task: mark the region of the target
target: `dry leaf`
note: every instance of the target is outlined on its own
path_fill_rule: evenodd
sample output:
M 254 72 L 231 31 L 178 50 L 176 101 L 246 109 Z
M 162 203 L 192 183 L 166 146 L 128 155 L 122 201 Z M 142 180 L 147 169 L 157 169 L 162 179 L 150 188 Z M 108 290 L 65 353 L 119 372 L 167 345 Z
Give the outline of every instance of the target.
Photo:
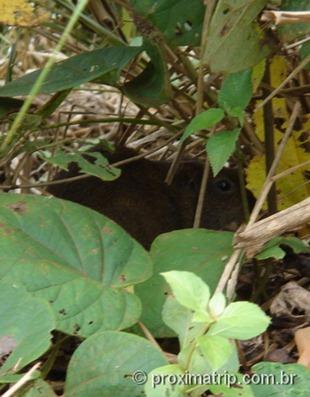
M 303 365 L 310 369 L 310 327 L 305 327 L 307 328 L 300 329 L 296 331 L 295 336 L 295 340 L 299 355 L 298 363 Z
M 270 311 L 273 315 L 291 317 L 289 318 L 304 317 L 305 322 L 310 320 L 310 292 L 300 286 L 295 282 L 289 282 L 283 286 L 279 294 L 274 298 L 272 303 L 270 307 Z M 294 313 L 302 313 L 297 315 Z

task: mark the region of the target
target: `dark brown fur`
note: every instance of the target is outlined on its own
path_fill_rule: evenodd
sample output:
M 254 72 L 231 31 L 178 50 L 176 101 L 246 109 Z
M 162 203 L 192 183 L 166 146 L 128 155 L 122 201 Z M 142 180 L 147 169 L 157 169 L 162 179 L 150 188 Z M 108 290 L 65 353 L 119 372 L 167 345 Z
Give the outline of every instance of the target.
M 152 161 L 144 159 L 122 166 L 122 175 L 113 182 L 104 182 L 97 178 L 93 177 L 65 184 L 50 186 L 49 192 L 58 197 L 72 201 L 94 209 L 112 219 L 120 225 L 143 245 L 148 248 L 155 237 L 162 233 L 178 229 L 192 227 L 199 191 L 202 173 L 202 164 L 197 161 L 187 161 L 182 163 L 170 187 L 164 182 L 170 163 L 162 161 Z M 237 173 L 228 169 L 223 171 L 215 178 L 209 178 L 206 201 L 204 207 L 201 227 L 220 230 L 231 229 L 241 224 L 244 218 Z M 109 156 L 111 163 L 132 156 L 136 152 L 126 149 Z M 76 166 L 71 166 L 68 173 L 64 172 L 58 173 L 57 178 L 63 178 L 79 174 Z

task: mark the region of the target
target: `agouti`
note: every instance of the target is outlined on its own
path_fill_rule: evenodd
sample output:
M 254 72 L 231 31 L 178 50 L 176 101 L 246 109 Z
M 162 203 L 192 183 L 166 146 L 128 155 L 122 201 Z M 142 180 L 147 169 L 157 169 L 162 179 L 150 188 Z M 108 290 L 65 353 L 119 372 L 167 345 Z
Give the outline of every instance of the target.
M 170 187 L 164 182 L 170 163 L 165 161 L 153 161 L 145 159 L 141 159 L 123 166 L 121 176 L 112 182 L 105 182 L 95 177 L 90 177 L 77 181 L 56 185 L 51 185 L 48 190 L 54 196 L 81 204 L 97 211 L 110 218 L 123 227 L 128 233 L 142 244 L 145 248 L 149 248 L 152 242 L 159 234 L 173 230 L 192 227 L 194 218 L 203 170 L 203 165 L 198 161 L 186 161 L 181 164 Z M 219 230 L 234 230 L 244 219 L 238 177 L 236 171 L 229 169 L 225 169 L 215 178 L 209 177 L 206 200 L 204 206 L 201 227 Z M 129 149 L 123 149 L 109 156 L 110 163 L 134 156 L 137 153 Z M 69 168 L 69 172 L 61 171 L 55 179 L 61 179 L 78 175 L 78 168 L 73 163 Z

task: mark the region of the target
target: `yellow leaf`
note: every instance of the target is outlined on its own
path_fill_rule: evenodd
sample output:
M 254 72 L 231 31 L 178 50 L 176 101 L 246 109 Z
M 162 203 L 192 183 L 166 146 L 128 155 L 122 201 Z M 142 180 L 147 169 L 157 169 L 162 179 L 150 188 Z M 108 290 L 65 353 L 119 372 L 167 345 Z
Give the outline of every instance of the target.
M 252 78 L 253 92 L 254 94 L 257 90 L 264 76 L 266 65 L 266 61 L 264 58 L 263 60 L 253 67 Z
M 284 209 L 310 196 L 310 186 L 304 172 L 310 167 L 304 166 L 292 173 L 278 180 L 276 184 L 277 190 L 278 204 L 279 210 Z M 309 120 L 305 123 L 302 131 L 294 132 L 292 136 L 288 141 L 282 156 L 276 173 L 279 173 L 292 167 L 310 160 L 310 153 L 306 152 L 301 146 L 301 143 L 299 139 L 303 132 L 307 132 L 309 127 L 310 122 Z M 257 198 L 260 193 L 265 179 L 265 156 L 255 156 L 251 161 L 247 170 L 247 186 Z M 279 137 L 283 138 L 283 134 L 279 131 L 276 131 L 277 146 L 279 145 L 280 141 Z
M 35 6 L 32 2 L 25 0 L 9 0 L 11 1 L 4 0 L 0 0 L 0 22 L 1 24 L 17 26 L 24 27 L 30 27 L 39 25 L 43 22 L 48 18 L 48 13 L 43 12 L 41 8 Z
M 274 56 L 271 63 L 270 67 L 271 85 L 273 88 L 277 88 L 285 79 L 289 73 L 288 70 L 285 57 L 281 56 Z M 285 98 L 273 98 L 272 101 L 273 113 L 275 118 L 280 118 L 287 119 L 288 117 Z

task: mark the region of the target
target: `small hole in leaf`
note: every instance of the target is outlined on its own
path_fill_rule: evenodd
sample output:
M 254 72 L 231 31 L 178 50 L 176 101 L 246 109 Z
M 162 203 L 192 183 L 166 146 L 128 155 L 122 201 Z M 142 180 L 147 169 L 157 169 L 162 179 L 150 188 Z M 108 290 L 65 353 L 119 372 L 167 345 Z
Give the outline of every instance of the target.
M 192 29 L 192 25 L 191 21 L 187 20 L 184 24 L 184 30 L 187 31 L 191 31 Z

